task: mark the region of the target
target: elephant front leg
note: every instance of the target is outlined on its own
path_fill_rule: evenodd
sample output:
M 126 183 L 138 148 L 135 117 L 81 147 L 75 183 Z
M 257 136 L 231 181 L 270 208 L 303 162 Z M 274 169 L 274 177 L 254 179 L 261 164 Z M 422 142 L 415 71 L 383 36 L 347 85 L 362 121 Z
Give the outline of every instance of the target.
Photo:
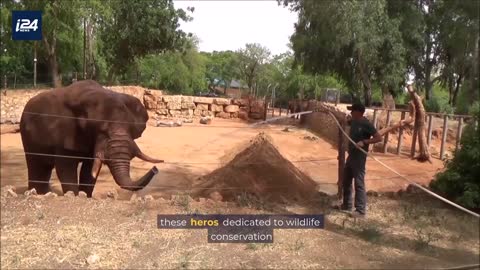
M 37 156 L 33 156 L 27 154 L 26 159 L 28 171 L 28 180 L 29 178 L 28 187 L 29 191 L 34 188 L 38 194 L 47 194 L 50 190 L 49 186 L 49 182 L 53 168 L 53 161 L 49 157 Z
M 77 170 L 78 164 L 78 160 L 66 158 L 57 158 L 55 161 L 55 167 L 57 175 L 61 183 L 63 192 L 64 194 L 69 191 L 72 191 L 76 195 L 78 195 L 79 188 L 78 185 L 78 175 Z
M 94 161 L 92 160 L 86 160 L 82 162 L 82 164 L 80 174 L 80 181 L 79 190 L 84 192 L 86 193 L 88 198 L 91 198 L 93 193 L 94 187 L 96 182 L 96 178 L 92 175 L 92 170 Z

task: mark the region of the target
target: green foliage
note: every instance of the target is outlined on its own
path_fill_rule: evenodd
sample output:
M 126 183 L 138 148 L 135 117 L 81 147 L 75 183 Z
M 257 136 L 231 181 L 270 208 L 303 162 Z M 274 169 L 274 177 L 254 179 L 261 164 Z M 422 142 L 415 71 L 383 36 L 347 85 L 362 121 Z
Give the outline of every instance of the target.
M 140 84 L 152 88 L 167 90 L 172 93 L 183 94 L 191 94 L 205 89 L 207 84 L 205 78 L 205 65 L 206 59 L 195 50 L 191 49 L 184 53 L 176 52 L 168 52 L 161 55 L 149 55 L 138 60 L 139 71 L 140 75 Z
M 105 3 L 111 11 L 111 16 L 104 18 L 102 25 L 100 36 L 104 42 L 103 50 L 110 67 L 111 76 L 115 73 L 123 73 L 128 69 L 129 65 L 133 64 L 136 57 L 141 57 L 151 53 L 155 53 L 184 48 L 186 44 L 186 33 L 179 29 L 179 20 L 188 21 L 190 18 L 183 9 L 175 9 L 172 0 L 139 0 L 125 1 L 107 0 Z
M 461 141 L 461 147 L 454 155 L 453 159 L 447 162 L 445 171 L 436 175 L 436 179 L 430 184 L 431 188 L 437 191 L 458 203 L 466 207 L 473 208 L 480 208 L 480 139 L 479 128 L 475 129 L 473 122 L 465 127 Z M 475 111 L 475 121 L 478 121 L 480 114 L 480 110 Z
M 351 91 L 355 93 L 359 89 L 365 89 L 365 102 L 370 104 L 372 80 L 376 79 L 380 85 L 385 85 L 392 89 L 403 80 L 403 75 L 406 70 L 404 63 L 404 51 L 399 30 L 399 21 L 388 18 L 386 1 L 376 1 L 372 2 L 358 1 L 297 1 L 284 1 L 284 3 L 299 11 L 299 21 L 296 26 L 295 32 L 291 38 L 297 63 L 302 64 L 306 72 L 319 74 L 336 73 L 344 80 Z
M 237 53 L 238 53 L 239 59 L 238 65 L 240 73 L 242 77 L 248 85 L 249 89 L 253 90 L 254 85 L 258 83 L 258 77 L 261 69 L 264 64 L 266 64 L 269 59 L 270 55 L 270 51 L 265 47 L 257 43 L 247 43 L 244 48 L 240 49 Z
M 219 85 L 221 85 L 226 88 L 228 88 L 230 83 L 233 79 L 240 79 L 240 73 L 238 68 L 239 56 L 237 53 L 230 51 L 215 51 L 211 53 L 202 52 L 201 54 L 203 55 L 206 62 L 206 71 L 205 76 L 209 83 L 209 87 L 213 88 Z
M 427 100 L 425 100 L 425 107 L 426 111 L 430 112 L 441 113 L 446 113 L 450 114 L 454 113 L 454 109 L 452 107 L 449 103 L 449 95 L 448 91 L 441 86 L 438 83 L 434 85 L 431 99 Z

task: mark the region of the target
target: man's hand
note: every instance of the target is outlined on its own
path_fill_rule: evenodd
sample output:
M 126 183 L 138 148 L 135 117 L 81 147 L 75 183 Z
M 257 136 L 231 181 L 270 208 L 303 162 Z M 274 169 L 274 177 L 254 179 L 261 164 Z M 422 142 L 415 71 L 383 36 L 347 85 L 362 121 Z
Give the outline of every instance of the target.
M 357 141 L 357 146 L 361 148 L 364 146 L 365 146 L 365 144 L 363 140 L 362 140 L 358 142 Z

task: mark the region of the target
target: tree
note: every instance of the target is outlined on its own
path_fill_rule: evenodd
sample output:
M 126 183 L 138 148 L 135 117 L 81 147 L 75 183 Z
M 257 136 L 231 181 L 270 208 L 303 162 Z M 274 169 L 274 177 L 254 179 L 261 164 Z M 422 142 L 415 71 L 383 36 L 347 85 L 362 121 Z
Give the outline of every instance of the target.
M 388 9 L 389 15 L 393 18 L 398 18 L 400 21 L 400 28 L 407 52 L 407 64 L 409 69 L 415 73 L 415 79 L 418 85 L 424 90 L 426 99 L 429 100 L 432 96 L 432 89 L 435 82 L 442 78 L 438 75 L 434 76 L 438 71 L 439 58 L 441 53 L 440 38 L 439 40 L 440 29 L 439 27 L 441 19 L 440 11 L 443 1 L 441 0 L 432 1 L 428 0 L 408 0 L 404 1 L 388 0 Z
M 141 57 L 151 53 L 163 53 L 170 50 L 174 50 L 185 48 L 187 34 L 179 29 L 179 20 L 187 21 L 191 19 L 184 10 L 174 8 L 173 0 L 143 0 L 121 1 L 109 0 L 105 2 L 112 11 L 112 16 L 103 20 L 101 32 L 101 37 L 103 41 L 103 50 L 109 65 L 109 81 L 112 81 L 115 74 L 123 74 L 134 61 L 136 57 Z
M 475 49 L 478 43 L 479 21 L 479 10 L 480 2 L 472 0 L 460 1 L 445 0 L 439 12 L 441 15 L 439 41 L 441 48 L 440 62 L 444 65 L 441 72 L 441 78 L 443 85 L 447 87 L 449 91 L 449 104 L 455 106 L 458 94 L 465 79 L 472 79 L 476 74 L 472 72 L 475 65 L 478 64 L 478 56 L 475 60 Z M 469 99 L 471 102 L 475 99 Z
M 268 59 L 270 55 L 270 51 L 266 48 L 257 43 L 248 43 L 244 48 L 238 51 L 239 57 L 239 67 L 240 73 L 246 81 L 247 85 L 252 93 L 254 85 L 258 82 L 258 75 L 263 64 L 267 63 Z
M 42 10 L 42 46 L 39 45 L 40 55 L 46 58 L 54 87 L 59 87 L 62 85 L 61 80 L 60 71 L 69 67 L 75 66 L 77 69 L 80 64 L 80 58 L 81 44 L 78 39 L 81 35 L 80 28 L 81 0 L 66 1 L 54 0 L 49 1 L 45 0 L 39 0 L 37 1 L 19 1 L 19 4 L 25 9 L 38 10 Z
M 480 136 L 478 127 L 476 127 L 480 118 L 480 110 L 477 110 L 474 114 L 474 118 L 465 128 L 461 140 L 461 146 L 457 152 L 455 152 L 452 160 L 446 162 L 446 170 L 436 175 L 435 180 L 430 183 L 431 188 L 450 199 L 468 208 L 480 208 L 480 181 L 477 180 L 480 179 Z
M 220 84 L 223 84 L 225 91 L 229 86 L 230 82 L 234 79 L 239 79 L 240 76 L 238 66 L 239 57 L 238 54 L 232 51 L 214 51 L 211 53 L 201 53 L 207 58 L 206 71 L 206 77 L 209 82 L 209 88 L 212 89 L 216 87 Z
M 310 1 L 284 0 L 283 4 L 299 12 L 299 20 L 295 27 L 295 32 L 291 38 L 295 54 L 296 62 L 303 67 L 306 72 L 314 74 L 336 73 L 344 80 L 352 92 L 361 87 L 363 91 L 364 102 L 368 107 L 371 103 L 372 89 L 372 80 L 377 79 L 393 90 L 392 86 L 398 84 L 403 77 L 398 76 L 406 71 L 402 64 L 403 54 L 401 35 L 397 32 L 399 23 L 390 19 L 387 13 L 385 1 L 366 2 L 362 1 Z

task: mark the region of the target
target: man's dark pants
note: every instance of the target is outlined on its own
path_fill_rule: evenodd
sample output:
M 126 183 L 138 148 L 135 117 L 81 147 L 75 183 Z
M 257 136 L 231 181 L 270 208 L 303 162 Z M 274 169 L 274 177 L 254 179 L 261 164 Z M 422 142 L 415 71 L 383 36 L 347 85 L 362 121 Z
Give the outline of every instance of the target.
M 349 155 L 346 162 L 344 171 L 343 184 L 343 203 L 342 208 L 350 210 L 352 207 L 352 182 L 354 178 L 355 196 L 355 207 L 358 212 L 365 214 L 366 212 L 366 192 L 364 179 L 365 175 L 365 169 L 366 157 L 360 156 L 353 156 Z

